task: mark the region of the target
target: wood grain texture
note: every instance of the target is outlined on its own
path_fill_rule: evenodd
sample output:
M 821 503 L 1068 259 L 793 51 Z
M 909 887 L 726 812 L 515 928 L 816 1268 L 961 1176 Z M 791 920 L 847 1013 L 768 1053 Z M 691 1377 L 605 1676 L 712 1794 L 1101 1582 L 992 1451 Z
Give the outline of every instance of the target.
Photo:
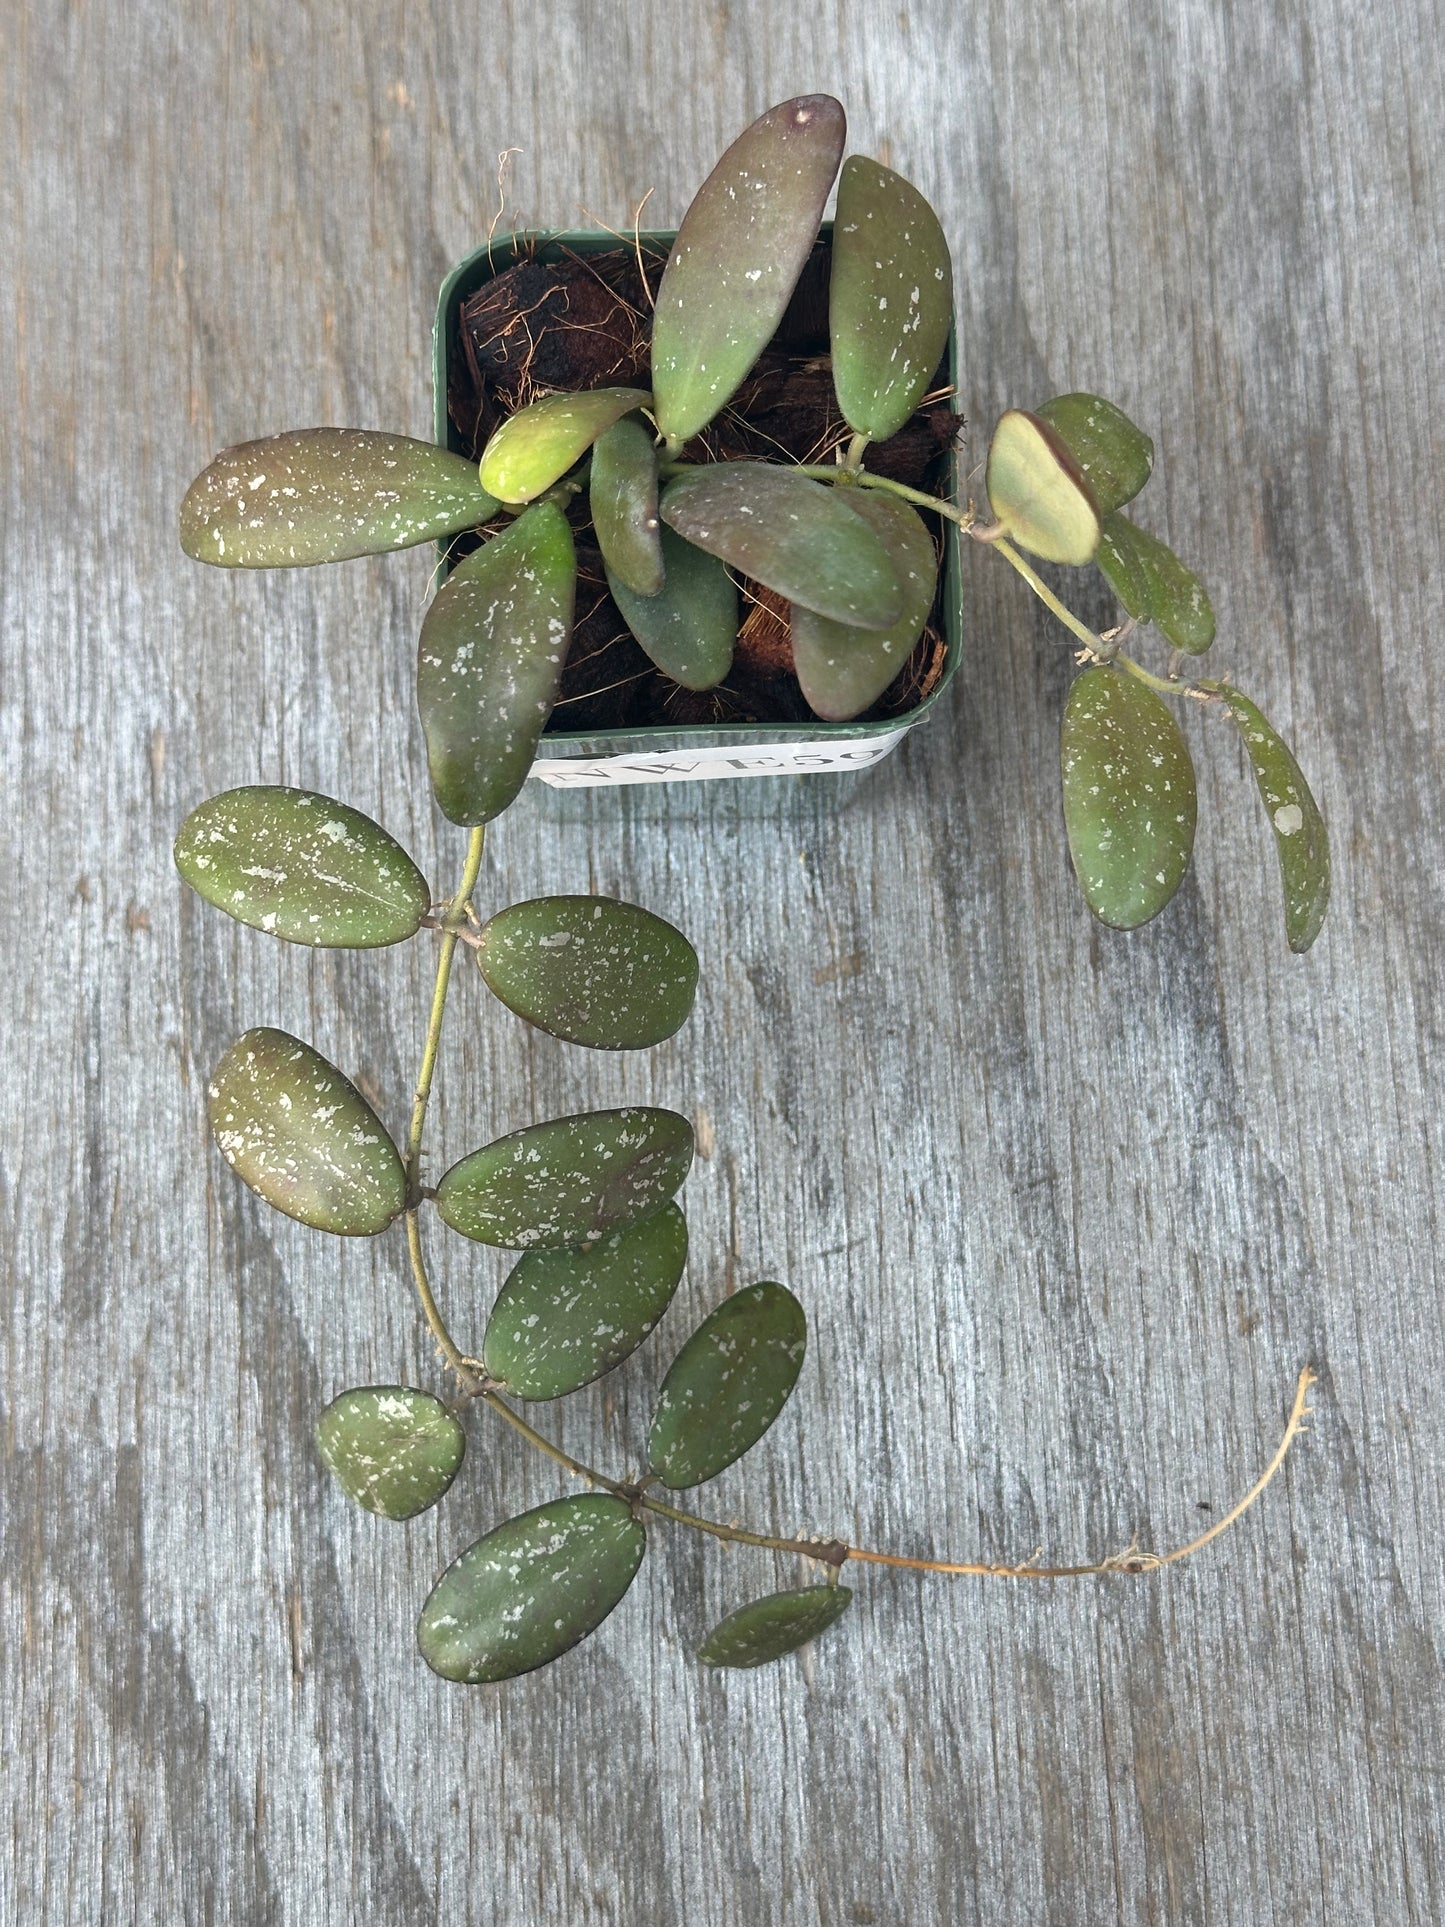
M 1445 1914 L 1441 1803 L 1440 1053 L 1445 1025 L 1440 676 L 1441 54 L 1431 7 L 1026 0 L 994 11 L 882 0 L 314 5 L 11 0 L 0 13 L 0 97 L 13 159 L 0 173 L 4 858 L 3 1441 L 0 1917 L 8 1922 L 767 1923 L 1427 1923 Z M 600 888 L 675 916 L 704 959 L 696 1019 L 658 1052 L 610 1062 L 528 1032 L 461 976 L 434 1124 L 435 1165 L 533 1117 L 634 1100 L 705 1110 L 714 1147 L 685 1190 L 695 1252 L 675 1310 L 636 1361 L 554 1414 L 568 1446 L 615 1469 L 637 1462 L 655 1387 L 689 1323 L 726 1285 L 782 1277 L 810 1307 L 811 1359 L 784 1420 L 710 1495 L 720 1513 L 917 1550 L 1072 1556 L 1185 1536 L 1254 1475 L 1306 1358 L 1323 1372 L 1317 1424 L 1258 1513 L 1228 1541 L 1153 1581 L 1029 1587 L 864 1574 L 848 1621 L 811 1655 L 756 1675 L 705 1675 L 688 1653 L 721 1613 L 797 1570 L 661 1533 L 631 1597 L 599 1635 L 555 1668 L 494 1692 L 444 1686 L 414 1656 L 414 1617 L 439 1567 L 482 1528 L 564 1489 L 550 1467 L 481 1424 L 449 1502 L 404 1530 L 359 1513 L 326 1484 L 309 1440 L 321 1404 L 351 1382 L 441 1379 L 405 1286 L 399 1238 L 344 1247 L 267 1213 L 205 1146 L 204 1076 L 240 1029 L 273 1022 L 311 1038 L 401 1127 L 422 1033 L 428 951 L 306 955 L 233 926 L 182 891 L 168 852 L 185 810 L 227 784 L 282 781 L 334 793 L 385 822 L 444 890 L 462 843 L 429 805 L 411 679 L 427 556 L 236 580 L 185 562 L 174 529 L 183 487 L 221 444 L 320 421 L 425 433 L 434 289 L 492 219 L 499 151 L 514 146 L 508 210 L 542 225 L 675 218 L 721 146 L 764 104 L 805 88 L 846 98 L 853 145 L 907 172 L 937 204 L 954 249 L 975 451 L 995 410 L 1079 385 L 1110 393 L 1155 433 L 1162 457 L 1141 516 L 1201 567 L 1220 608 L 1219 659 L 1291 737 L 1333 824 L 1334 917 L 1308 960 L 1286 953 L 1266 829 L 1227 720 L 1205 731 L 1198 861 L 1172 910 L 1130 941 L 1093 928 L 1068 879 L 1054 765 L 1068 658 L 1058 631 L 987 555 L 969 558 L 969 659 L 943 714 L 874 775 L 562 797 L 531 787 L 493 836 L 482 901 Z M 436 1235 L 446 1300 L 474 1341 L 506 1260 Z

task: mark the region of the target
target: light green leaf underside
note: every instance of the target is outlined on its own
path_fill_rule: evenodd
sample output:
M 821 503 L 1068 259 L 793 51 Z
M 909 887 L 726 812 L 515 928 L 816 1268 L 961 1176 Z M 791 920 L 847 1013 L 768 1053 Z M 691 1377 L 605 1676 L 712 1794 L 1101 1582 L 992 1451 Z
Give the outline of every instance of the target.
M 649 1437 L 648 1463 L 667 1487 L 680 1490 L 716 1476 L 760 1439 L 781 1412 L 801 1370 L 806 1344 L 806 1318 L 798 1301 L 782 1284 L 766 1281 L 743 1289 L 723 1300 L 685 1344 L 664 1380 Z
M 1001 416 L 989 448 L 986 488 L 993 511 L 1005 534 L 1023 548 L 1047 561 L 1080 566 L 1093 558 L 1099 539 L 1099 518 L 1090 491 L 1075 460 L 1052 427 L 1027 411 L 1012 409 Z
M 869 524 L 888 553 L 903 590 L 904 604 L 900 619 L 885 630 L 866 630 L 835 623 L 797 605 L 791 612 L 791 636 L 796 672 L 805 698 L 818 717 L 832 721 L 848 720 L 866 710 L 894 680 L 917 644 L 933 604 L 938 564 L 932 539 L 915 509 L 896 498 L 861 486 L 849 491 L 848 505 Z
M 369 1511 L 391 1520 L 405 1520 L 435 1505 L 451 1485 L 463 1460 L 466 1440 L 461 1425 L 440 1401 L 424 1391 L 402 1386 L 370 1386 L 345 1391 L 324 1408 L 315 1428 L 319 1455 L 349 1497 Z

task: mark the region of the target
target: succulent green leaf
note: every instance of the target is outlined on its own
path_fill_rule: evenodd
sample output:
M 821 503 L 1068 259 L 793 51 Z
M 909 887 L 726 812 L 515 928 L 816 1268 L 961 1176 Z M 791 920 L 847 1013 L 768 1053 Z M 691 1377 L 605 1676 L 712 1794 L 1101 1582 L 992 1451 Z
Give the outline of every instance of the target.
M 609 1050 L 645 1048 L 657 1044 L 680 1028 L 692 1009 L 698 978 L 698 958 L 687 938 L 670 923 L 631 903 L 602 897 L 555 896 L 514 904 L 495 915 L 482 930 L 476 956 L 485 981 L 502 1002 L 529 1022 L 569 1042 Z
M 431 443 L 371 431 L 316 427 L 249 442 L 224 450 L 189 487 L 179 515 L 182 550 L 196 560 L 227 567 L 260 568 L 312 565 L 389 552 L 458 533 L 490 521 L 501 505 L 480 483 L 473 463 Z
M 952 312 L 952 269 L 947 241 L 932 207 L 910 182 L 877 162 L 855 154 L 842 164 L 833 233 L 829 309 L 833 377 L 841 412 L 854 431 L 881 442 L 896 434 L 915 412 L 944 353 Z
M 534 500 L 570 470 L 605 430 L 652 399 L 645 391 L 616 387 L 549 395 L 517 411 L 496 428 L 479 463 L 482 486 L 502 502 L 516 505 Z
M 715 1626 L 697 1652 L 701 1663 L 719 1668 L 752 1668 L 776 1661 L 809 1643 L 838 1620 L 848 1608 L 853 1596 L 849 1587 L 823 1584 L 778 1593 L 755 1600 L 733 1611 Z
M 418 650 L 417 692 L 433 788 L 441 809 L 454 822 L 471 827 L 493 819 L 511 803 L 528 775 L 538 741 L 554 703 L 569 644 L 575 599 L 576 565 L 572 535 L 563 514 L 552 504 L 535 504 L 506 529 L 460 563 L 436 596 L 423 623 Z
M 1114 404 L 1096 395 L 1076 392 L 1054 398 L 1038 408 L 1037 415 L 1051 425 L 1067 447 L 1085 476 L 1101 516 L 1108 516 L 1135 497 L 1149 481 L 1154 461 L 1153 441 Z
M 656 295 L 651 360 L 656 419 L 671 448 L 677 448 L 704 429 L 729 400 L 775 332 L 816 239 L 825 202 L 842 155 L 846 126 L 842 105 L 824 94 L 786 100 L 759 117 L 726 151 L 685 213 Z
M 883 629 L 900 620 L 904 605 L 903 589 L 885 547 L 837 487 L 816 482 L 790 469 L 757 462 L 730 462 L 695 468 L 669 482 L 661 501 L 662 520 L 688 541 L 808 610 L 856 627 Z
M 213 1135 L 226 1160 L 248 1186 L 275 1208 L 309 1226 L 347 1236 L 373 1235 L 385 1229 L 405 1207 L 406 1185 L 400 1156 L 374 1111 L 347 1078 L 309 1045 L 278 1029 L 262 1027 L 245 1032 L 218 1062 L 209 1087 L 209 1119 Z
M 685 1265 L 689 1243 L 685 1218 L 674 1202 L 652 1215 L 618 1231 L 591 1248 L 528 1252 L 518 1261 L 496 1300 L 484 1338 L 483 1361 L 488 1374 L 521 1399 L 545 1400 L 569 1394 L 613 1369 L 643 1342 L 671 1303 Z
M 1054 428 L 1030 412 L 1011 408 L 1000 417 L 989 450 L 986 481 L 992 509 L 1004 532 L 1023 548 L 1045 560 L 1080 566 L 1093 558 L 1099 542 L 1099 517 L 1091 492 L 1080 467 Z
M 687 1488 L 716 1476 L 760 1439 L 781 1412 L 801 1370 L 806 1344 L 806 1319 L 800 1303 L 783 1285 L 768 1281 L 745 1288 L 724 1299 L 684 1345 L 663 1382 L 647 1447 L 650 1466 L 669 1489 Z
M 518 1249 L 552 1249 L 591 1244 L 619 1228 L 655 1212 L 676 1193 L 690 1169 L 694 1145 L 692 1126 L 685 1118 L 665 1109 L 636 1106 L 582 1114 L 530 1126 L 501 1138 L 460 1160 L 444 1174 L 437 1191 L 437 1206 L 447 1225 L 478 1242 Z
M 433 1395 L 405 1386 L 373 1386 L 347 1390 L 327 1405 L 316 1425 L 316 1439 L 320 1456 L 348 1496 L 364 1508 L 389 1520 L 405 1520 L 435 1505 L 452 1485 L 465 1453 L 465 1434 L 456 1417 Z
M 904 605 L 900 619 L 885 630 L 867 630 L 835 623 L 798 605 L 792 610 L 791 635 L 796 671 L 804 697 L 818 716 L 830 721 L 848 720 L 868 708 L 894 680 L 919 639 L 933 604 L 938 563 L 931 537 L 914 508 L 896 497 L 858 486 L 849 492 L 848 503 L 874 530 L 888 553 L 903 589 Z
M 1201 580 L 1181 563 L 1170 548 L 1117 511 L 1103 520 L 1096 562 L 1128 614 L 1140 622 L 1153 622 L 1170 643 L 1188 654 L 1202 654 L 1213 643 L 1216 627 L 1214 610 Z
M 651 660 L 663 673 L 689 690 L 714 688 L 729 673 L 739 624 L 738 592 L 722 561 L 687 542 L 664 524 L 660 531 L 665 580 L 658 595 L 637 595 L 607 567 L 608 588 L 631 632 Z
M 1174 716 L 1162 699 L 1133 677 L 1105 666 L 1084 670 L 1071 687 L 1062 729 L 1062 764 L 1065 825 L 1074 867 L 1087 905 L 1103 923 L 1119 929 L 1134 929 L 1159 913 L 1177 890 L 1191 857 L 1196 817 L 1196 787 L 1192 761 Z
M 526 1673 L 557 1659 L 596 1629 L 623 1599 L 641 1563 L 646 1547 L 645 1531 L 624 1501 L 611 1495 L 583 1494 L 552 1501 L 505 1523 L 475 1542 L 443 1573 L 425 1603 L 418 1624 L 418 1646 L 428 1667 L 445 1679 L 468 1684 L 503 1681 Z
M 654 597 L 661 591 L 665 579 L 658 505 L 658 471 L 656 451 L 651 433 L 636 419 L 624 418 L 605 430 L 594 445 L 590 478 L 590 511 L 609 579 L 615 578 L 638 597 Z
M 247 786 L 224 792 L 201 803 L 184 821 L 174 847 L 175 862 L 184 880 L 208 902 L 245 924 L 293 942 L 314 946 L 368 948 L 393 944 L 414 935 L 431 902 L 427 882 L 408 855 L 388 833 L 361 812 L 316 793 L 280 786 Z
M 1301 954 L 1309 949 L 1320 932 L 1329 903 L 1331 888 L 1331 855 L 1322 813 L 1291 751 L 1252 701 L 1229 685 L 1216 686 L 1241 733 L 1275 839 L 1284 893 L 1287 939 L 1291 950 Z

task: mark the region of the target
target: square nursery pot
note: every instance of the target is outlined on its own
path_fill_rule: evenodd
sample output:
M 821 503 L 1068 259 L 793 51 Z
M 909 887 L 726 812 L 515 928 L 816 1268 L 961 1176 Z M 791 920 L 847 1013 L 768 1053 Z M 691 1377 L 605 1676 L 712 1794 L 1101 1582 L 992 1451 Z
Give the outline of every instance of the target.
M 940 586 L 930 624 L 933 651 L 919 696 L 894 713 L 835 724 L 819 720 L 703 721 L 568 728 L 560 705 L 542 737 L 531 775 L 557 789 L 717 778 L 859 771 L 879 762 L 933 712 L 956 671 L 962 641 L 959 536 L 956 524 L 944 521 Z M 648 279 L 653 289 L 675 232 L 653 230 L 623 237 L 595 231 L 522 233 L 498 239 L 461 260 L 441 285 L 434 327 L 435 439 L 458 453 L 472 454 L 473 444 L 453 419 L 459 393 L 479 408 L 475 361 L 462 340 L 463 308 L 486 283 L 525 259 L 545 264 L 632 249 L 648 261 Z M 952 434 L 935 456 L 927 484 L 933 492 L 957 502 L 960 461 Z M 820 326 L 826 329 L 825 280 L 820 280 L 833 225 L 824 222 L 811 269 Z M 945 370 L 950 384 L 957 383 L 957 331 L 950 329 Z M 618 385 L 632 382 L 627 372 L 610 376 Z M 444 567 L 457 558 L 442 545 Z M 803 298 L 809 269 L 794 304 Z

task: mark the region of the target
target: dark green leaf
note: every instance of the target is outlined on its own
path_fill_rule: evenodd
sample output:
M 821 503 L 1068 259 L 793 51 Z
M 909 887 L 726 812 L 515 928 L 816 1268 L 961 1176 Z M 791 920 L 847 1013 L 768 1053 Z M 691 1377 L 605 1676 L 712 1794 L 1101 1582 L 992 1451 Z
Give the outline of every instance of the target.
M 608 568 L 608 588 L 632 634 L 658 669 L 687 689 L 706 690 L 720 683 L 730 668 L 739 624 L 738 593 L 724 563 L 690 544 L 665 525 L 660 530 L 665 573 L 662 591 L 653 597 L 636 595 Z
M 511 803 L 530 771 L 537 742 L 552 708 L 568 650 L 575 597 L 576 567 L 572 536 L 564 516 L 552 504 L 537 504 L 459 565 L 439 591 L 425 618 L 419 643 L 417 689 L 433 787 L 441 809 L 455 823 L 472 826 L 491 820 Z
M 691 1012 L 698 978 L 698 960 L 692 945 L 674 926 L 636 905 L 602 897 L 556 896 L 514 904 L 495 915 L 482 930 L 477 956 L 482 975 L 495 994 L 513 1011 L 553 1035 L 578 1044 L 609 1050 L 647 1048 L 674 1034 Z
M 347 1236 L 373 1235 L 385 1229 L 404 1208 L 406 1187 L 400 1156 L 371 1107 L 343 1074 L 307 1044 L 278 1029 L 263 1027 L 245 1032 L 219 1061 L 209 1087 L 209 1123 L 220 1150 L 243 1181 L 275 1208 L 312 1227 Z
M 663 588 L 664 570 L 658 502 L 658 467 L 652 435 L 634 418 L 617 421 L 599 437 L 593 449 L 589 499 L 593 524 L 608 574 L 640 597 L 655 597 Z
M 652 399 L 645 391 L 617 387 L 553 394 L 524 407 L 504 421 L 490 438 L 479 465 L 483 486 L 505 503 L 518 504 L 532 501 L 567 473 L 607 428 Z
M 204 801 L 187 817 L 175 842 L 174 858 L 181 875 L 205 900 L 245 924 L 293 942 L 320 947 L 376 947 L 400 942 L 416 933 L 431 901 L 426 880 L 400 845 L 376 823 L 358 811 L 319 794 L 286 787 L 256 786 L 233 789 Z
M 483 1361 L 488 1374 L 522 1399 L 552 1399 L 573 1392 L 614 1368 L 644 1341 L 671 1302 L 686 1263 L 688 1239 L 684 1215 L 675 1203 L 617 1232 L 588 1250 L 529 1251 L 518 1261 L 496 1301 L 484 1338 Z
M 868 708 L 898 675 L 920 637 L 933 604 L 937 565 L 932 539 L 915 510 L 899 498 L 858 486 L 848 493 L 848 504 L 869 523 L 887 551 L 904 590 L 904 608 L 899 620 L 885 630 L 865 630 L 836 623 L 799 606 L 792 608 L 791 633 L 796 672 L 806 700 L 817 715 L 829 721 L 847 720 Z
M 670 1111 L 646 1106 L 581 1114 L 526 1127 L 473 1152 L 445 1173 L 438 1188 L 437 1203 L 442 1217 L 453 1229 L 481 1242 L 513 1248 L 553 1249 L 589 1244 L 661 1208 L 685 1180 L 693 1157 L 693 1130 L 686 1119 Z
M 754 462 L 729 462 L 694 469 L 671 481 L 660 502 L 663 520 L 687 540 L 797 604 L 837 621 L 861 627 L 884 629 L 900 619 L 904 600 L 897 574 L 882 543 L 836 487 L 813 481 L 791 469 Z
M 840 1585 L 820 1585 L 777 1593 L 751 1602 L 732 1612 L 714 1627 L 698 1651 L 698 1658 L 707 1666 L 750 1669 L 782 1658 L 812 1641 L 840 1618 L 852 1601 L 852 1590 Z
M 624 1597 L 642 1561 L 646 1534 L 626 1503 L 611 1495 L 583 1494 L 552 1501 L 505 1523 L 475 1542 L 444 1572 L 427 1599 L 418 1623 L 418 1644 L 426 1664 L 443 1678 L 463 1683 L 497 1682 L 521 1675 L 555 1660 L 595 1630 Z
M 1091 560 L 1099 543 L 1099 518 L 1090 489 L 1075 459 L 1051 425 L 1025 411 L 1012 408 L 1000 418 L 990 446 L 987 469 L 987 491 L 995 515 L 1004 532 L 1025 549 L 1046 560 L 1078 566 Z
M 1086 478 L 1101 516 L 1108 516 L 1135 497 L 1147 483 L 1153 470 L 1154 452 L 1152 440 L 1112 403 L 1090 393 L 1070 393 L 1044 403 L 1036 412 L 1055 429 L 1075 459 Z
M 833 377 L 841 411 L 853 430 L 879 442 L 896 434 L 914 413 L 938 367 L 947 339 L 952 313 L 952 272 L 948 244 L 932 207 L 909 181 L 876 162 L 854 154 L 842 166 L 833 234 L 829 310 Z
M 1191 856 L 1196 821 L 1196 785 L 1189 753 L 1172 712 L 1159 697 L 1133 677 L 1111 668 L 1095 667 L 1081 673 L 1071 688 L 1062 727 L 1062 763 L 1065 824 L 1073 863 L 1085 900 L 1098 919 L 1115 928 L 1133 929 L 1159 913 L 1177 890 Z
M 392 1520 L 405 1520 L 435 1505 L 451 1486 L 464 1457 L 465 1435 L 460 1424 L 440 1401 L 428 1393 L 404 1386 L 375 1386 L 348 1390 L 327 1405 L 316 1425 L 316 1439 L 321 1458 L 350 1498 L 371 1512 Z
M 1140 622 L 1153 622 L 1169 642 L 1189 654 L 1201 654 L 1209 648 L 1215 637 L 1215 615 L 1203 584 L 1164 543 L 1140 528 L 1117 511 L 1104 518 L 1096 562 L 1128 614 Z
M 388 552 L 454 534 L 487 522 L 498 512 L 499 502 L 481 486 L 474 464 L 431 443 L 369 431 L 316 427 L 242 444 L 223 451 L 189 488 L 180 511 L 180 540 L 185 553 L 201 561 L 229 567 L 265 568 L 317 564 Z
M 827 95 L 808 95 L 783 102 L 763 114 L 726 151 L 690 205 L 675 240 L 656 296 L 651 357 L 656 420 L 673 451 L 700 432 L 727 403 L 775 332 L 816 239 L 825 202 L 842 155 L 846 126 L 842 105 Z
M 806 1343 L 806 1318 L 798 1301 L 782 1284 L 762 1281 L 723 1300 L 686 1343 L 664 1379 L 649 1438 L 649 1464 L 668 1488 L 683 1489 L 716 1476 L 760 1439 L 781 1412 L 801 1369 Z
M 1321 812 L 1293 755 L 1253 702 L 1228 684 L 1217 687 L 1241 733 L 1274 834 L 1284 890 L 1287 938 L 1292 952 L 1303 953 L 1311 947 L 1322 927 L 1331 892 L 1331 859 L 1327 833 Z

